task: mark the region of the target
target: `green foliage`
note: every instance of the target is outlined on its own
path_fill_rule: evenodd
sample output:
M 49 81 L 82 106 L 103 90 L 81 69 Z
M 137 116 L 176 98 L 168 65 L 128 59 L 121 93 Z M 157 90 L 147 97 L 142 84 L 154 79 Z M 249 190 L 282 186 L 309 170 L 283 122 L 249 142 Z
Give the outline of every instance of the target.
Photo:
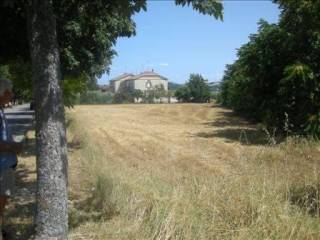
M 319 95 L 320 92 L 315 89 L 320 88 L 319 80 L 316 80 L 314 74 L 312 70 L 308 65 L 298 63 L 291 65 L 287 66 L 284 70 L 284 78 L 280 80 L 278 93 L 280 101 L 282 105 L 282 109 L 287 113 L 292 124 L 292 130 L 297 131 L 303 128 L 305 124 L 308 120 L 308 115 L 316 113 L 316 105 L 320 106 L 316 101 L 320 98 L 314 95 Z
M 9 79 L 10 77 L 9 69 L 8 65 L 1 65 L 0 68 L 0 78 L 2 78 Z
M 184 85 L 172 82 L 168 82 L 168 89 L 173 91 L 177 90 L 183 86 Z
M 208 83 L 200 74 L 191 74 L 189 80 L 188 84 L 187 82 L 187 87 L 188 87 L 190 92 L 191 98 L 190 100 L 193 102 L 208 102 L 206 101 L 210 100 L 210 91 Z
M 87 97 L 88 92 L 84 92 L 86 91 L 86 76 L 82 76 L 78 78 L 69 78 L 64 80 L 63 83 L 64 103 L 66 106 L 71 107 L 76 104 L 80 104 L 82 99 L 83 98 L 78 99 L 79 93 L 81 97 L 83 95 L 84 102 L 86 102 L 90 104 L 94 102 L 94 97 Z M 97 98 L 100 100 L 99 96 Z
M 145 103 L 149 103 L 162 102 L 162 98 L 167 97 L 169 96 L 169 92 L 165 90 L 164 86 L 162 84 L 154 86 L 152 89 L 150 89 L 144 92 L 142 99 L 142 102 Z
M 211 92 L 215 93 L 219 93 L 220 91 L 221 86 L 220 82 L 212 82 L 210 83 L 209 84 L 209 88 Z
M 94 77 L 90 77 L 90 78 L 88 77 L 84 83 L 86 83 L 86 87 L 87 89 L 92 91 L 97 90 L 99 90 L 99 87 L 97 83 L 97 79 Z
M 207 80 L 206 80 L 199 74 L 191 74 L 189 78 L 189 80 L 186 84 L 186 85 L 179 89 L 175 92 L 175 96 L 179 101 L 186 102 L 193 102 L 197 103 L 206 102 L 210 100 L 210 89 Z
M 133 90 L 133 94 L 132 92 L 133 97 L 137 100 L 144 97 L 144 95 L 143 91 L 139 90 L 140 89 L 137 89 Z
M 115 53 L 112 48 L 118 37 L 129 37 L 135 34 L 135 24 L 131 18 L 133 14 L 145 8 L 147 2 L 143 1 L 109 1 L 105 0 L 89 1 L 80 0 L 70 1 L 64 0 L 60 1 L 54 0 L 53 4 L 57 22 L 57 26 L 58 40 L 60 49 L 61 67 L 63 76 L 67 75 L 78 76 L 84 73 L 91 77 L 98 76 L 105 72 L 108 68 Z M 3 36 L 6 37 L 0 39 L 0 48 L 2 53 L 0 58 L 0 62 L 5 62 L 9 59 L 14 59 L 18 56 L 29 61 L 29 56 L 27 20 L 27 2 L 23 1 L 11 1 L 11 5 L 0 3 L 0 24 Z
M 259 32 L 250 36 L 250 41 L 239 49 L 238 58 L 234 64 L 227 66 L 221 87 L 221 93 L 218 99 L 223 104 L 255 120 L 264 122 L 269 127 L 284 131 L 305 134 L 306 125 L 310 126 L 309 117 L 317 115 L 320 108 L 320 47 L 320 1 L 311 5 L 311 1 L 284 1 L 277 1 L 282 9 L 281 17 L 278 24 L 270 24 L 263 20 L 259 21 Z M 308 133 L 315 131 L 315 127 L 308 127 Z M 315 122 L 310 125 L 314 126 Z
M 133 103 L 140 98 L 143 98 L 144 96 L 143 92 L 141 90 L 133 89 L 122 89 L 122 90 L 117 92 L 113 97 L 113 102 L 116 103 Z
M 167 96 L 167 93 L 163 85 L 161 83 L 160 85 L 156 85 L 153 90 L 154 92 L 154 93 L 153 96 L 154 94 L 155 99 L 160 99 Z
M 315 139 L 319 140 L 320 138 L 320 112 L 317 114 L 309 116 L 306 126 L 305 131 Z
M 13 90 L 15 94 L 23 98 L 24 100 L 29 101 L 33 98 L 33 89 L 32 78 L 31 65 L 27 62 L 20 58 L 13 61 L 12 60 L 8 66 L 8 76 L 13 82 Z M 63 89 L 65 105 L 69 107 L 72 107 L 76 101 L 77 93 L 82 93 L 88 89 L 95 89 L 95 80 L 88 80 L 88 76 L 83 74 L 77 77 L 66 76 L 63 82 Z
M 73 97 L 72 105 L 83 104 L 110 104 L 113 102 L 113 98 L 111 94 L 100 92 L 102 91 L 86 91 L 80 94 L 78 93 L 74 99 Z
M 24 100 L 29 101 L 33 98 L 33 90 L 32 77 L 32 73 L 31 66 L 29 62 L 27 62 L 21 58 L 17 58 L 16 60 L 10 62 L 8 66 L 9 66 L 10 79 L 12 80 L 13 84 L 13 89 L 14 93 L 18 95 L 24 99 Z
M 113 100 L 114 103 L 133 103 L 138 102 L 149 103 L 153 103 L 157 100 L 161 101 L 162 98 L 168 96 L 168 92 L 167 92 L 162 84 L 155 86 L 151 89 L 144 92 L 138 89 L 133 89 L 129 87 L 126 87 L 120 88 L 120 90 L 114 95 Z
M 135 33 L 135 24 L 132 18 L 133 15 L 141 10 L 146 10 L 146 0 L 125 0 L 121 1 L 99 0 L 88 1 L 82 0 L 52 0 L 57 22 L 56 26 L 60 53 L 62 79 L 80 79 L 79 84 L 82 85 L 82 76 L 87 76 L 86 80 L 88 89 L 93 90 L 97 89 L 95 79 L 108 70 L 112 59 L 117 53 L 113 50 L 116 40 L 120 37 L 132 37 Z M 21 59 L 27 66 L 30 62 L 27 21 L 28 11 L 28 0 L 5 0 L 0 3 L 0 27 L 1 31 L 0 46 L 0 65 Z M 203 14 L 211 15 L 222 20 L 222 13 L 223 7 L 220 1 L 214 0 L 201 1 L 199 0 L 176 0 L 176 5 L 190 5 L 196 10 Z M 70 85 L 74 86 L 73 92 L 78 89 L 82 89 L 82 86 L 77 87 L 73 84 L 66 83 L 68 89 L 64 92 L 70 92 Z M 30 77 L 28 84 L 33 84 Z M 19 79 L 19 86 L 25 86 L 21 84 Z
M 207 1 L 199 0 L 175 0 L 176 4 L 184 6 L 187 5 L 189 6 L 191 4 L 193 8 L 203 14 L 208 15 L 213 15 L 215 18 L 223 20 L 223 6 L 219 0 L 205 0 Z
M 188 87 L 186 86 L 182 86 L 184 87 L 180 88 L 176 91 L 175 91 L 174 95 L 179 101 L 184 102 L 189 102 L 191 98 L 191 95 Z

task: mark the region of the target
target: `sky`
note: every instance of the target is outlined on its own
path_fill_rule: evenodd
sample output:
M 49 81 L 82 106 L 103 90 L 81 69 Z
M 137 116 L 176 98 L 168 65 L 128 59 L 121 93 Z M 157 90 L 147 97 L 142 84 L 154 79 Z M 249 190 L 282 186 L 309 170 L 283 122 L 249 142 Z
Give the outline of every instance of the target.
M 249 35 L 257 32 L 259 19 L 264 19 L 271 23 L 277 23 L 280 12 L 276 4 L 266 0 L 247 1 L 235 0 L 229 0 L 223 1 L 224 9 L 224 17 L 223 21 L 217 20 L 214 17 L 202 15 L 190 7 L 175 6 L 174 1 L 167 0 L 147 1 L 147 12 L 141 11 L 132 17 L 136 23 L 136 35 L 130 38 L 119 38 L 115 47 L 117 54 L 114 58 L 110 70 L 110 74 L 104 74 L 98 81 L 99 84 L 108 84 L 109 80 L 123 73 L 130 73 L 137 74 L 143 71 L 152 70 L 168 78 L 170 82 L 181 83 L 185 83 L 191 73 L 198 73 L 211 82 L 220 81 L 223 75 L 226 64 L 231 64 L 237 57 L 237 49 L 249 40 Z

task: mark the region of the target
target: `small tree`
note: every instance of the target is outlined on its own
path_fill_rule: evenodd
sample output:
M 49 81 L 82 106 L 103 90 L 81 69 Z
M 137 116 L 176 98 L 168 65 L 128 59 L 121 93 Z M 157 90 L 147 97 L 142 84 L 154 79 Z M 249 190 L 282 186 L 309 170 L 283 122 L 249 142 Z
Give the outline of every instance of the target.
M 154 88 L 154 95 L 155 99 L 160 99 L 160 103 L 161 102 L 161 98 L 165 97 L 166 95 L 166 91 L 163 85 L 161 83 L 160 85 L 156 85 Z
M 190 91 L 191 99 L 192 102 L 197 102 L 201 103 L 202 102 L 206 102 L 210 100 L 210 89 L 208 83 L 208 81 L 203 78 L 200 74 L 191 74 L 188 82 L 187 85 Z
M 183 87 L 177 90 L 174 95 L 175 95 L 175 96 L 179 101 L 184 102 L 190 102 L 191 96 L 189 88 L 187 86 L 183 86 Z
M 203 78 L 200 74 L 191 74 L 189 80 L 184 87 L 181 88 L 176 91 L 175 95 L 178 99 L 179 101 L 200 103 L 207 102 L 210 100 L 210 89 L 208 83 L 208 81 Z
M 126 88 L 128 89 L 122 89 L 117 92 L 113 97 L 113 102 L 116 103 L 133 103 L 141 98 L 143 98 L 144 95 L 142 91 L 140 90 L 134 89 L 130 89 Z
M 138 89 L 135 89 L 132 94 L 134 98 L 134 100 L 138 102 L 140 100 L 138 99 L 142 99 L 144 95 L 143 93 L 144 92 Z

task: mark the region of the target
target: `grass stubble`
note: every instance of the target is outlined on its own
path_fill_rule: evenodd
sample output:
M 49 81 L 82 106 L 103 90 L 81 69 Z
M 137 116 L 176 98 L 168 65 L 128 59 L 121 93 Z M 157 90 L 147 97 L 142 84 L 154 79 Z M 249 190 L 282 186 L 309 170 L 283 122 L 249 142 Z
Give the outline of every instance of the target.
M 116 106 L 82 106 L 70 111 L 68 115 L 72 120 L 69 127 L 70 157 L 70 239 L 151 239 L 156 240 L 189 239 L 320 239 L 319 211 L 320 207 L 319 181 L 320 151 L 317 143 L 298 138 L 290 138 L 277 145 L 258 144 L 250 143 L 250 139 L 243 143 L 236 141 L 236 137 L 229 135 L 234 130 L 234 134 L 252 131 L 253 127 L 230 115 L 228 110 L 202 105 L 120 105 Z

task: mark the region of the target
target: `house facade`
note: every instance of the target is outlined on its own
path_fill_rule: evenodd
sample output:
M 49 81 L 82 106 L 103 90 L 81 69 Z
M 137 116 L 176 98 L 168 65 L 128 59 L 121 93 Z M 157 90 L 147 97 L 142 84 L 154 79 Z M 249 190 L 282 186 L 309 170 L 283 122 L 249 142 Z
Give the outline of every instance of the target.
M 110 80 L 110 87 L 111 91 L 115 93 L 119 91 L 121 86 L 122 88 L 124 84 L 128 84 L 124 82 L 127 81 L 131 79 L 134 75 L 132 74 L 125 73 L 115 78 Z
M 140 90 L 144 92 L 155 89 L 157 87 L 163 86 L 164 90 L 167 91 L 168 89 L 168 79 L 158 74 L 153 71 L 146 71 L 139 74 L 135 75 L 128 73 L 123 74 L 111 80 L 110 81 L 110 87 L 112 91 L 112 92 L 116 93 L 120 91 L 121 90 Z

